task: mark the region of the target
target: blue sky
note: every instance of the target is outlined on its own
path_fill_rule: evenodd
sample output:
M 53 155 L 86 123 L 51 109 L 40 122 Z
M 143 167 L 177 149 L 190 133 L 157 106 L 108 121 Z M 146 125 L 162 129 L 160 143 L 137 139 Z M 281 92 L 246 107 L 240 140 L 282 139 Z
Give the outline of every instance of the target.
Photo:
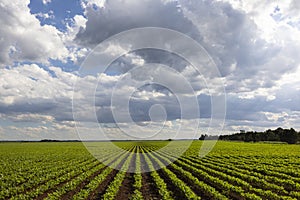
M 77 0 L 67 0 L 63 1 L 55 0 L 51 1 L 48 3 L 43 3 L 43 1 L 39 0 L 32 0 L 28 6 L 30 9 L 30 13 L 33 14 L 38 14 L 40 13 L 45 14 L 47 13 L 54 16 L 47 19 L 39 16 L 36 17 L 40 20 L 42 26 L 43 25 L 46 24 L 53 25 L 58 29 L 62 31 L 66 31 L 66 23 L 70 23 L 70 22 L 75 15 L 83 15 L 83 11 L 84 11 L 81 5 L 81 1 Z
M 210 129 L 210 134 L 220 134 L 236 132 L 242 129 L 259 131 L 279 127 L 300 129 L 300 57 L 300 4 L 298 0 L 278 1 L 215 0 L 211 1 L 135 0 L 115 1 L 95 0 L 17 0 L 12 3 L 8 0 L 4 0 L 0 5 L 0 140 L 37 140 L 45 138 L 57 139 L 98 138 L 100 132 L 112 139 L 131 137 L 123 133 L 130 133 L 135 137 L 174 138 L 178 127 L 183 126 L 178 137 L 185 138 L 195 137 L 193 126 L 199 122 L 198 135 Z M 131 52 L 129 44 L 115 40 L 102 53 L 108 58 L 119 55 L 103 73 L 86 75 L 81 66 L 98 45 L 115 35 L 131 29 L 144 27 L 159 27 L 177 31 L 195 40 L 209 55 L 220 75 L 213 77 L 199 73 L 190 63 L 172 52 L 150 49 L 143 49 Z M 209 124 L 213 107 L 212 97 L 221 97 L 219 84 L 223 85 L 226 96 L 226 115 L 222 133 L 219 127 L 223 125 L 223 119 L 217 119 L 221 124 Z M 146 43 L 150 44 L 159 39 L 151 37 L 133 41 L 138 44 Z M 95 71 L 101 71 L 103 59 L 93 60 Z M 184 106 L 189 114 L 183 117 L 181 112 Z M 170 88 L 153 82 L 157 80 L 167 84 Z M 200 108 L 190 103 L 193 96 Z M 153 130 L 162 130 L 161 134 L 153 135 Z M 210 74 L 212 68 L 206 67 L 204 72 Z M 86 135 L 78 134 L 77 130 L 90 133 Z M 180 48 L 185 45 L 177 41 L 176 46 Z M 168 46 L 166 41 L 159 41 L 163 45 Z M 191 87 L 193 92 L 188 91 L 186 87 Z M 127 111 L 133 120 L 129 120 Z M 182 97 L 180 102 L 177 97 Z

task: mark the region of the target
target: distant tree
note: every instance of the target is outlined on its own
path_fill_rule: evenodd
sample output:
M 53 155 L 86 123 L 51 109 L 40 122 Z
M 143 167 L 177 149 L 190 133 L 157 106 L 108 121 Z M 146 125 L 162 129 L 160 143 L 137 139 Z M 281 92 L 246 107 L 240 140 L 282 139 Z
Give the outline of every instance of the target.
M 256 142 L 264 141 L 264 137 L 263 139 L 264 133 L 258 132 L 255 131 L 253 134 L 253 141 Z
M 280 139 L 279 135 L 275 134 L 275 132 L 269 129 L 265 132 L 264 136 L 265 134 L 265 141 L 280 141 Z
M 284 133 L 284 129 L 283 129 L 280 127 L 275 130 L 274 131 L 275 134 L 279 136 L 281 142 L 282 140 L 283 142 L 287 140 L 286 135 Z
M 244 140 L 245 142 L 249 142 L 254 141 L 253 137 L 253 133 L 251 132 L 247 132 L 245 135 L 245 139 Z
M 298 134 L 292 127 L 290 130 L 286 130 L 286 141 L 284 141 L 290 144 L 294 144 L 297 143 L 298 139 Z
M 202 133 L 199 139 L 199 140 L 203 140 L 207 137 L 206 133 L 204 136 Z
M 223 135 L 218 139 L 225 140 L 235 140 L 249 142 L 269 141 L 279 141 L 286 142 L 290 144 L 295 144 L 300 138 L 300 132 L 296 132 L 293 128 L 289 129 L 284 129 L 280 127 L 275 130 L 271 130 L 269 129 L 264 132 L 252 132 L 254 131 L 242 133 L 244 132 L 242 132 L 230 135 Z

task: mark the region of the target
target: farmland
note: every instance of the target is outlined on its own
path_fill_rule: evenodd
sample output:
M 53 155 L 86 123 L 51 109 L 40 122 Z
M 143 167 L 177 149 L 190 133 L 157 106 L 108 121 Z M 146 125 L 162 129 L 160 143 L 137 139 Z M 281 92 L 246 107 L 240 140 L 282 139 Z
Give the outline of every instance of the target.
M 178 160 L 174 157 L 172 151 L 156 151 L 169 143 L 165 141 L 150 141 L 148 142 L 115 142 L 116 145 L 126 150 L 125 152 L 106 149 L 104 159 L 113 167 L 108 167 L 92 156 L 80 142 L 7 142 L 0 143 L 0 154 L 1 158 L 0 169 L 0 199 L 300 199 L 300 145 L 291 145 L 280 143 L 276 144 L 268 143 L 248 143 L 219 141 L 211 152 L 203 158 L 198 157 L 202 141 L 194 141 L 187 151 Z M 186 141 L 175 141 L 173 153 L 185 145 Z M 105 148 L 107 142 L 100 142 L 96 144 Z M 167 163 L 172 163 L 165 167 Z

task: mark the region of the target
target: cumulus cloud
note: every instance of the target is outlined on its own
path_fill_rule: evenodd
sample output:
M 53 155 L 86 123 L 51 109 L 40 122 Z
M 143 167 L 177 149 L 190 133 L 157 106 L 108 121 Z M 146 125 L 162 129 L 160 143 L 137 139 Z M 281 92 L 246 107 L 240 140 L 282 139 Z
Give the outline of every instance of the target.
M 171 29 L 180 31 L 184 29 L 187 34 L 188 32 L 192 35 L 198 33 L 190 21 L 186 19 L 178 9 L 176 2 L 169 2 L 165 3 L 159 0 L 150 1 L 148 0 L 139 1 L 135 0 L 133 1 L 106 1 L 103 5 L 103 7 L 94 7 L 93 4 L 86 4 L 86 15 L 88 19 L 86 24 L 86 28 L 78 32 L 76 39 L 77 42 L 83 45 L 89 45 L 94 46 L 112 35 L 119 33 L 119 32 L 134 28 L 149 26 L 170 28 Z M 131 12 L 132 8 L 135 12 Z
M 186 34 L 194 39 L 206 49 L 217 65 L 223 77 L 226 77 L 227 92 L 238 92 L 249 91 L 261 88 L 270 88 L 283 74 L 293 72 L 299 65 L 300 61 L 296 55 L 300 47 L 299 39 L 294 36 L 299 35 L 299 31 L 287 24 L 279 24 L 270 15 L 262 17 L 273 23 L 261 25 L 260 17 L 263 9 L 267 8 L 270 10 L 275 4 L 260 3 L 256 2 L 249 5 L 244 3 L 239 7 L 235 1 L 187 1 L 148 1 L 127 1 L 123 4 L 117 1 L 108 1 L 101 7 L 96 8 L 90 5 L 85 6 L 87 19 L 86 27 L 80 30 L 76 36 L 75 41 L 84 46 L 93 46 L 113 35 L 125 30 L 138 27 L 153 26 L 168 28 L 179 31 Z M 176 69 L 181 71 L 188 65 L 179 58 L 169 53 L 155 50 L 140 50 L 134 53 L 147 63 L 159 62 L 171 66 Z M 127 71 L 132 67 L 131 63 L 125 62 L 115 67 L 120 70 L 125 66 Z M 266 35 L 269 30 L 270 26 L 274 26 L 272 29 L 272 35 L 267 37 Z M 260 5 L 259 10 L 253 14 L 256 3 Z M 140 12 L 127 12 L 134 7 Z
M 106 0 L 82 0 L 81 2 L 81 6 L 84 8 L 95 6 L 101 8 L 103 8 L 105 4 Z
M 20 114 L 25 113 L 37 113 L 50 115 L 57 111 L 56 119 L 64 110 L 71 110 L 67 104 L 60 107 L 60 103 L 70 102 L 72 95 L 72 79 L 75 76 L 71 74 L 66 75 L 57 70 L 56 71 L 56 77 L 50 74 L 50 72 L 45 70 L 34 64 L 30 65 L 25 65 L 9 69 L 1 69 L 0 80 L 0 88 L 1 92 L 0 105 L 0 112 L 8 114 L 11 113 L 16 113 Z M 55 71 L 55 67 L 51 69 Z
M 43 4 L 47 4 L 51 3 L 52 0 L 42 0 L 43 2 Z
M 1 49 L 0 58 L 0 65 L 9 65 L 14 62 L 31 61 L 41 62 L 46 63 L 50 59 L 56 59 L 63 60 L 68 56 L 68 51 L 62 41 L 60 36 L 61 32 L 55 27 L 50 25 L 41 25 L 39 21 L 34 15 L 30 14 L 30 9 L 26 6 L 29 4 L 29 0 L 25 1 L 16 1 L 12 3 L 11 1 L 1 1 L 0 6 L 0 21 L 1 25 L 0 32 L 1 36 L 0 45 Z
M 215 87 L 217 83 L 224 82 L 227 95 L 227 115 L 226 132 L 242 129 L 264 130 L 264 128 L 289 127 L 299 127 L 300 109 L 299 105 L 300 97 L 299 79 L 300 61 L 299 53 L 300 47 L 300 16 L 298 0 L 289 0 L 284 2 L 274 1 L 250 1 L 225 0 L 205 1 L 133 0 L 128 1 L 118 0 L 114 1 L 81 1 L 84 13 L 74 15 L 67 24 L 64 32 L 53 25 L 41 25 L 39 18 L 54 18 L 51 13 L 31 15 L 28 6 L 29 1 L 21 1 L 13 3 L 6 1 L 0 3 L 1 40 L 0 65 L 9 67 L 0 69 L 0 111 L 2 122 L 27 124 L 23 130 L 17 126 L 5 126 L 0 129 L 1 138 L 23 137 L 40 138 L 48 136 L 62 138 L 59 132 L 71 138 L 77 138 L 74 134 L 74 122 L 72 110 L 72 99 L 76 101 L 75 115 L 80 122 L 89 126 L 78 125 L 92 136 L 98 129 L 90 124 L 95 118 L 112 138 L 122 138 L 122 132 L 117 131 L 118 126 L 139 136 L 142 126 L 146 134 L 161 127 L 161 122 L 166 118 L 166 125 L 171 131 L 178 126 L 183 105 L 190 115 L 185 115 L 181 122 L 187 126 L 195 124 L 194 120 L 200 118 L 202 128 L 208 128 L 212 105 L 210 94 L 219 94 L 220 88 Z M 144 49 L 133 52 L 128 52 L 113 62 L 104 73 L 86 75 L 79 72 L 67 72 L 57 67 L 51 67 L 49 60 L 71 61 L 76 64 L 81 62 L 93 47 L 111 36 L 126 30 L 146 26 L 153 26 L 167 28 L 181 32 L 191 37 L 206 49 L 219 69 L 222 77 L 208 77 L 198 72 L 185 60 L 179 56 L 163 50 Z M 116 42 L 111 44 L 104 52 L 110 56 L 117 55 L 129 49 L 131 44 L 121 45 Z M 191 102 L 194 95 L 200 106 L 200 115 L 195 116 L 195 108 Z M 117 127 L 113 111 L 117 111 L 119 123 Z M 187 128 L 182 133 L 189 137 L 191 132 Z M 144 41 L 135 41 L 141 43 L 145 41 L 150 42 L 154 38 L 143 38 Z M 170 131 L 163 136 L 169 138 L 174 132 Z M 37 62 L 37 64 L 22 64 L 17 62 Z M 166 110 L 161 110 L 158 104 L 162 105 Z M 9 136 L 7 132 L 12 132 L 15 136 Z M 132 120 L 128 120 L 127 111 Z M 101 60 L 96 63 L 101 67 Z M 111 99 L 114 92 L 115 100 Z
M 43 19 L 54 19 L 55 18 L 54 14 L 52 10 L 51 9 L 48 13 L 44 13 L 40 12 L 34 15 L 37 17 L 39 17 Z
M 193 115 L 195 107 L 190 102 L 192 97 L 181 98 L 185 101 L 178 102 L 177 96 L 166 88 L 164 89 L 160 86 L 156 86 L 146 85 L 140 88 L 136 87 L 140 80 L 129 78 L 122 81 L 121 87 L 116 87 L 117 85 L 125 75 L 113 76 L 105 74 L 100 74 L 97 76 L 87 76 L 81 77 L 73 73 L 65 72 L 56 67 L 51 67 L 47 70 L 42 68 L 35 64 L 30 65 L 21 65 L 17 67 L 4 69 L 0 69 L 0 90 L 1 94 L 0 103 L 0 112 L 3 120 L 8 120 L 15 123 L 43 124 L 39 126 L 51 127 L 57 130 L 71 131 L 74 127 L 72 108 L 72 100 L 76 102 L 74 110 L 78 115 L 77 120 L 85 122 L 94 122 L 92 117 L 96 111 L 97 117 L 97 123 L 115 123 L 116 121 L 112 113 L 112 109 L 117 109 L 119 117 L 125 116 L 119 123 L 130 123 L 126 117 L 127 111 L 125 106 L 129 109 L 129 113 L 134 122 L 144 122 L 154 120 L 175 120 L 181 118 L 181 107 L 184 105 L 190 114 L 185 116 L 185 119 L 196 117 Z M 157 104 L 162 105 L 166 110 L 166 118 L 160 119 L 161 115 L 155 116 L 156 112 L 151 117 L 151 107 Z M 114 105 L 111 101 L 113 90 L 115 97 Z M 130 101 L 127 106 L 126 102 L 129 94 Z M 78 86 L 74 88 L 75 81 Z M 92 102 L 95 97 L 95 104 Z M 37 131 L 39 129 L 35 128 L 33 130 Z M 75 93 L 73 96 L 73 89 Z M 96 87 L 96 90 L 92 89 Z M 178 77 L 173 78 L 178 79 Z
M 96 111 L 97 119 L 97 123 L 107 124 L 112 124 L 116 123 L 115 118 L 112 113 L 112 109 L 119 109 L 117 112 L 121 118 L 126 112 L 124 106 L 127 96 L 131 94 L 128 107 L 130 116 L 135 124 L 126 120 L 118 121 L 118 125 L 121 125 L 123 129 L 129 131 L 131 127 L 136 127 L 135 133 L 138 137 L 138 127 L 145 131 L 143 137 L 147 137 L 147 131 L 150 135 L 151 130 L 157 129 L 162 126 L 161 120 L 166 120 L 173 124 L 169 129 L 176 128 L 173 123 L 182 117 L 181 112 L 182 104 L 190 105 L 188 100 L 179 102 L 175 95 L 160 86 L 150 85 L 149 84 L 139 88 L 135 87 L 129 87 L 137 80 L 131 79 L 122 82 L 121 87 L 114 88 L 125 75 L 113 76 L 105 74 L 101 74 L 96 77 L 92 76 L 80 77 L 73 73 L 65 72 L 56 67 L 50 67 L 51 71 L 47 71 L 35 65 L 25 65 L 10 69 L 1 69 L 0 77 L 1 81 L 0 89 L 1 93 L 0 110 L 2 120 L 7 120 L 17 123 L 27 123 L 29 128 L 22 130 L 13 130 L 25 134 L 21 137 L 38 138 L 47 136 L 62 138 L 54 133 L 58 131 L 75 139 L 72 107 L 72 98 L 76 101 L 75 108 L 79 122 L 86 123 L 95 122 L 92 117 Z M 278 125 L 284 125 L 283 127 L 297 123 L 300 108 L 297 102 L 299 95 L 292 90 L 286 91 L 286 95 L 278 96 L 275 100 L 269 101 L 263 96 L 259 98 L 243 99 L 236 95 L 229 95 L 227 100 L 228 108 L 227 120 L 228 130 L 242 128 L 242 125 L 250 127 L 254 125 L 261 127 L 272 127 Z M 211 104 L 209 95 L 201 94 L 197 100 L 200 106 L 200 116 L 201 120 L 210 119 Z M 151 116 L 151 107 L 158 104 L 162 105 L 166 112 L 166 118 L 160 119 L 163 114 L 159 114 L 158 118 L 154 114 L 152 117 L 156 117 L 153 122 Z M 109 126 L 105 128 L 105 134 L 113 134 L 117 129 Z M 186 116 L 183 120 L 192 125 L 196 123 L 193 118 Z M 115 106 L 111 104 L 111 97 L 113 88 L 116 96 Z M 204 128 L 209 126 L 209 122 L 203 122 L 200 127 Z M 73 84 L 77 81 L 77 87 L 75 87 L 75 95 L 73 98 Z M 192 106 L 186 108 L 191 110 L 187 113 L 193 113 L 195 108 Z M 165 135 L 168 138 L 176 132 L 171 132 Z M 45 136 L 38 134 L 39 131 L 45 132 Z M 123 133 L 118 133 L 111 138 L 115 138 Z M 184 134 L 192 134 L 187 129 Z M 93 133 L 97 135 L 97 130 L 95 127 Z M 8 131 L 8 127 L 4 127 L 4 132 Z M 87 128 L 82 124 L 81 129 Z M 34 132 L 29 135 L 30 130 Z M 95 98 L 95 102 L 90 100 Z M 165 138 L 161 134 L 160 138 Z M 86 137 L 92 137 L 92 134 Z M 287 97 L 291 98 L 287 101 Z

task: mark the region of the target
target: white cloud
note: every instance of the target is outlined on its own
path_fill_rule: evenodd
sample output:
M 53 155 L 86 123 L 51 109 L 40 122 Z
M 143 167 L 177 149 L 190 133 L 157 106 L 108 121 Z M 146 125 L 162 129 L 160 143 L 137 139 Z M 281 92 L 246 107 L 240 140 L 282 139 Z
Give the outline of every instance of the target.
M 50 73 L 41 68 L 35 64 L 30 65 L 25 65 L 17 67 L 10 69 L 1 69 L 0 79 L 0 83 L 1 93 L 0 102 L 7 102 L 4 98 L 11 97 L 14 99 L 10 100 L 13 103 L 18 101 L 22 101 L 28 99 L 36 99 L 34 98 L 47 99 L 52 100 L 59 97 L 71 97 L 72 87 L 71 80 L 67 79 L 59 81 L 55 78 L 50 75 Z M 68 78 L 73 78 L 70 73 Z M 60 90 L 63 86 L 65 90 Z
M 54 120 L 54 117 L 50 115 L 44 115 L 33 113 L 20 113 L 22 114 L 11 115 L 13 114 L 7 115 L 3 115 L 2 117 L 10 120 L 14 122 L 35 122 L 37 121 L 43 124 L 44 124 L 55 121 Z
M 288 116 L 289 115 L 285 112 L 277 113 L 267 112 L 263 112 L 264 115 L 266 115 L 267 119 L 271 121 L 275 121 L 276 122 L 280 119 Z
M 86 26 L 87 19 L 84 16 L 80 15 L 75 15 L 67 25 L 67 32 L 65 32 L 64 37 L 64 41 L 71 45 L 74 45 L 74 43 L 72 42 L 75 38 L 76 35 L 80 30 L 85 28 Z
M 106 0 L 82 0 L 81 6 L 84 8 L 93 6 L 94 5 L 100 8 L 106 7 L 105 6 Z
M 51 3 L 52 0 L 42 0 L 44 5 Z
M 82 122 L 91 123 L 96 108 L 98 120 L 104 123 L 114 123 L 111 109 L 119 109 L 120 116 L 123 120 L 121 124 L 124 129 L 140 134 L 136 126 L 149 124 L 149 108 L 155 104 L 163 104 L 168 115 L 166 124 L 169 129 L 176 129 L 181 111 L 174 95 L 163 87 L 146 85 L 140 88 L 140 83 L 146 80 L 161 81 L 185 97 L 183 104 L 192 114 L 195 108 L 188 103 L 192 95 L 187 89 L 190 85 L 198 96 L 201 113 L 208 121 L 210 116 L 210 94 L 218 94 L 222 88 L 214 87 L 221 81 L 226 83 L 228 111 L 226 131 L 244 129 L 262 130 L 269 128 L 292 126 L 299 127 L 299 118 L 300 84 L 299 79 L 300 67 L 300 25 L 299 4 L 297 0 L 279 1 L 244 1 L 234 0 L 212 1 L 177 1 L 161 0 L 107 1 L 101 0 L 83 1 L 84 15 L 75 15 L 70 21 L 65 32 L 60 31 L 53 25 L 42 25 L 37 18 L 56 18 L 50 13 L 30 14 L 28 6 L 30 0 L 10 2 L 6 0 L 0 2 L 0 35 L 4 38 L 0 42 L 0 65 L 3 66 L 24 61 L 39 62 L 39 64 L 21 64 L 0 69 L 0 113 L 2 121 L 19 124 L 15 126 L 5 126 L 0 129 L 1 138 L 61 138 L 65 137 L 76 138 L 72 110 L 73 86 L 77 80 L 74 97 L 77 102 L 78 117 Z M 66 72 L 57 67 L 41 68 L 41 63 L 49 65 L 48 59 L 57 59 L 64 62 L 68 58 L 76 64 L 80 63 L 95 45 L 113 35 L 125 30 L 144 26 L 156 26 L 173 29 L 186 34 L 203 45 L 219 67 L 222 77 L 209 79 L 198 73 L 192 66 L 173 55 L 162 52 L 146 51 L 135 52 L 126 54 L 113 63 L 108 73 L 88 76 Z M 141 67 L 152 62 L 170 66 L 174 71 L 159 68 L 131 71 L 128 77 L 124 74 L 135 67 Z M 116 55 L 128 51 L 127 47 L 112 43 L 105 51 L 110 55 Z M 130 109 L 133 119 L 138 125 L 126 121 L 126 110 L 124 104 L 131 93 L 133 104 Z M 120 136 L 115 127 L 104 127 L 112 137 Z M 144 130 L 149 133 L 161 127 L 158 121 Z M 115 92 L 117 105 L 111 105 L 111 91 Z M 194 123 L 192 119 L 183 119 L 182 123 L 188 127 Z M 86 132 L 97 133 L 98 129 L 86 129 Z M 190 137 L 188 128 L 183 131 L 186 137 Z M 200 124 L 207 129 L 208 124 L 206 120 Z M 170 138 L 174 132 L 170 131 L 165 137 Z M 44 0 L 43 4 L 49 4 L 50 0 Z M 127 12 L 134 7 L 135 12 Z M 152 40 L 150 37 L 143 40 Z M 25 128 L 20 128 L 20 123 Z
M 100 122 L 104 119 L 103 123 L 110 123 L 114 122 L 110 112 L 110 103 L 112 90 L 125 75 L 111 76 L 104 74 L 93 76 L 79 77 L 72 73 L 65 72 L 56 67 L 50 67 L 51 73 L 43 69 L 36 65 L 24 65 L 13 68 L 0 70 L 0 90 L 1 94 L 0 105 L 1 120 L 24 124 L 28 128 L 17 128 L 19 126 L 3 127 L 1 138 L 14 138 L 33 139 L 52 138 L 61 139 L 63 138 L 72 139 L 76 138 L 74 123 L 72 113 L 72 107 L 73 84 L 77 80 L 76 94 L 74 98 L 78 106 L 74 109 L 79 113 L 77 119 L 84 123 L 91 123 L 96 108 Z M 289 126 L 297 128 L 298 119 L 300 115 L 297 106 L 297 96 L 293 96 L 289 93 L 280 96 L 284 99 L 278 99 L 278 94 L 275 90 L 276 99 L 270 102 L 263 98 L 258 101 L 258 95 L 251 99 L 240 99 L 234 93 L 229 96 L 228 101 L 229 107 L 226 131 L 239 130 L 238 128 L 249 130 L 249 127 L 261 130 L 268 127 L 275 127 L 279 125 L 283 127 Z M 191 119 L 183 119 L 179 121 L 175 119 L 181 116 L 177 114 L 178 105 L 171 94 L 162 90 L 153 90 L 149 87 L 141 88 L 141 90 L 131 86 L 135 79 L 129 79 L 122 83 L 122 87 L 114 88 L 117 95 L 116 101 L 121 117 L 126 111 L 122 106 L 126 100 L 126 96 L 130 95 L 133 91 L 137 91 L 133 94 L 134 106 L 130 111 L 133 118 L 137 120 L 137 124 L 127 123 L 124 121 L 120 124 L 124 130 L 129 131 L 139 136 L 139 130 L 145 131 L 144 136 L 153 132 L 161 127 L 161 122 L 151 122 L 151 126 L 138 126 L 142 123 L 149 124 L 147 117 L 149 113 L 149 106 L 157 104 L 164 106 L 168 114 L 166 125 L 167 132 L 163 132 L 156 138 L 172 138 L 176 132 L 180 121 L 186 127 L 181 133 L 180 137 L 192 137 L 193 130 L 188 129 L 196 122 Z M 110 137 L 115 138 L 125 133 L 118 132 L 114 127 L 105 127 L 106 134 L 115 134 Z M 208 128 L 210 114 L 204 118 L 200 119 L 202 131 L 204 131 Z M 205 99 L 200 99 L 200 108 L 205 109 L 202 114 L 209 113 L 210 108 Z M 94 137 L 100 130 L 91 128 L 89 137 Z M 285 96 L 293 98 L 293 100 L 283 104 Z M 279 91 L 287 91 L 283 83 Z M 91 100 L 96 97 L 96 107 Z M 81 126 L 80 129 L 84 131 L 86 127 Z M 99 88 L 95 91 L 95 86 Z M 97 77 L 99 81 L 97 86 Z M 12 136 L 8 135 L 9 131 Z M 293 93 L 293 89 L 289 92 Z M 213 131 L 215 127 L 211 127 Z
M 261 10 L 257 10 L 258 13 L 252 13 L 255 4 L 250 8 L 248 4 L 243 4 L 244 7 L 235 6 L 232 9 L 231 5 L 225 2 L 181 1 L 170 1 L 165 2 L 157 1 L 126 1 L 122 6 L 117 2 L 106 2 L 104 7 L 100 9 L 94 9 L 90 6 L 85 7 L 87 20 L 85 28 L 78 32 L 75 41 L 84 46 L 93 46 L 104 40 L 112 35 L 131 28 L 149 26 L 156 26 L 178 30 L 190 36 L 204 46 L 216 63 L 223 77 L 235 79 L 227 82 L 229 91 L 237 92 L 242 86 L 244 79 L 250 79 L 252 84 L 246 85 L 246 89 L 250 90 L 268 86 L 262 86 L 260 80 L 265 79 L 265 85 L 270 85 L 284 73 L 288 73 L 295 68 L 300 61 L 296 55 L 300 47 L 298 30 L 290 26 L 286 23 L 276 22 L 271 16 L 262 14 L 261 17 L 272 21 L 274 27 L 269 30 L 265 24 L 261 25 L 257 24 L 262 21 L 255 16 L 260 14 L 265 7 L 272 7 L 274 4 L 262 4 Z M 158 60 L 163 63 L 172 65 L 175 69 L 180 63 L 173 63 L 173 58 L 165 58 L 162 53 L 160 59 L 158 54 L 153 58 L 145 53 L 146 56 L 137 53 L 145 63 Z M 140 12 L 134 13 L 127 12 L 131 7 L 135 7 Z M 114 48 L 115 55 L 119 52 L 117 48 Z M 163 15 L 165 20 L 160 20 Z M 180 11 L 177 10 L 180 4 Z M 112 27 L 111 24 L 117 24 Z
M 53 11 L 52 10 L 47 13 L 42 13 L 42 12 L 35 14 L 36 17 L 40 17 L 44 19 L 54 19 L 55 17 Z
M 61 34 L 62 40 L 67 47 L 69 52 L 68 57 L 72 62 L 76 64 L 80 64 L 88 53 L 89 53 L 90 49 L 88 48 L 78 46 L 73 40 L 75 39 L 76 35 L 80 30 L 84 29 L 86 25 L 85 25 L 87 20 L 84 16 L 80 15 L 75 15 L 74 17 L 70 19 L 70 22 L 66 24 L 67 31 Z
M 6 0 L 0 2 L 0 22 L 1 26 L 0 31 L 1 38 L 0 43 L 1 52 L 0 53 L 0 65 L 9 65 L 14 62 L 33 61 L 47 63 L 49 58 L 63 60 L 68 56 L 68 51 L 64 45 L 60 36 L 61 32 L 51 25 L 41 25 L 39 21 L 35 16 L 31 14 L 29 8 L 28 9 L 29 0 L 19 0 L 13 2 Z

